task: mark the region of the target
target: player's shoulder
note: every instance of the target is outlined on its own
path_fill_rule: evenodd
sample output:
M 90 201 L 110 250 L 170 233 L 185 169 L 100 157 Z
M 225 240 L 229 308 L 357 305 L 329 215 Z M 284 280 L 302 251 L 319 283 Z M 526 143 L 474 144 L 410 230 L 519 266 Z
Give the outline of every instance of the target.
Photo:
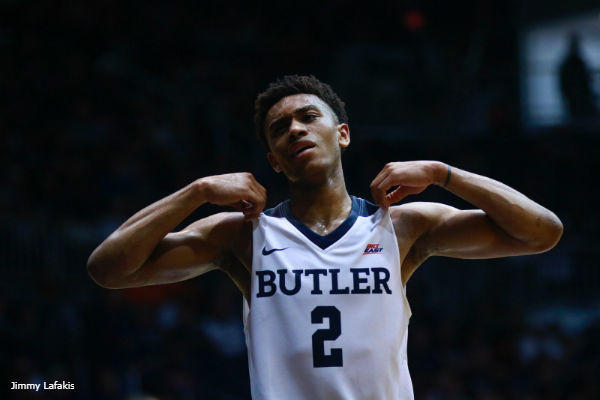
M 434 213 L 455 210 L 455 208 L 451 206 L 442 203 L 434 202 L 409 202 L 403 204 L 390 207 L 390 213 L 397 214 L 406 214 L 408 215 L 413 214 Z
M 240 212 L 219 212 L 200 219 L 190 225 L 187 229 L 192 229 L 201 228 L 207 226 L 214 227 L 219 226 L 221 227 L 234 229 L 239 228 L 250 222 L 244 220 L 244 215 Z
M 394 224 L 403 225 L 415 225 L 426 224 L 448 213 L 456 211 L 456 208 L 450 206 L 445 204 L 434 202 L 410 202 L 399 205 L 390 207 L 390 216 Z
M 244 219 L 243 213 L 239 212 L 219 212 L 198 220 L 191 224 L 182 231 L 208 240 L 212 242 L 220 242 L 233 244 L 248 239 L 252 229 L 252 222 Z

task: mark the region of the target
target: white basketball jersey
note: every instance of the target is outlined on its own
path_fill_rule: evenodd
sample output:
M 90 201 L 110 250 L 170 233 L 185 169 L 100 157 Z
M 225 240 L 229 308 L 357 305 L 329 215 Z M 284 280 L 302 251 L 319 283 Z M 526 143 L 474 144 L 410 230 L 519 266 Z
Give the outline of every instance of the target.
M 244 300 L 244 319 L 252 394 L 253 399 L 285 400 L 384 399 L 413 399 L 413 390 L 407 364 L 407 330 L 411 312 L 402 283 L 398 245 L 389 213 L 362 199 L 352 197 L 352 211 L 348 218 L 333 232 L 325 236 L 318 235 L 292 216 L 288 201 L 264 212 L 254 224 L 250 307 Z

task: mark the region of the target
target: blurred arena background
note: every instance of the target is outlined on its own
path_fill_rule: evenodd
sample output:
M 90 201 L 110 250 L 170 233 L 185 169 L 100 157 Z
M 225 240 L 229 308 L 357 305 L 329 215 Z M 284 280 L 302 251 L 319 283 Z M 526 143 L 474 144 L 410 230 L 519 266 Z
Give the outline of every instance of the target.
M 110 292 L 93 284 L 84 267 L 91 250 L 132 213 L 201 176 L 242 170 L 253 172 L 269 192 L 269 207 L 285 197 L 284 179 L 271 172 L 252 128 L 253 99 L 271 79 L 288 73 L 313 74 L 331 84 L 347 103 L 353 143 L 344 156 L 349 192 L 369 198 L 369 183 L 388 160 L 436 159 L 504 181 L 556 212 L 566 227 L 558 247 L 543 255 L 484 261 L 431 259 L 412 277 L 407 290 L 413 312 L 409 338 L 409 362 L 417 399 L 600 399 L 600 302 L 598 181 L 600 170 L 600 7 L 596 1 L 518 0 L 325 2 L 310 0 L 295 5 L 279 1 L 239 2 L 129 1 L 64 2 L 4 0 L 0 4 L 0 175 L 0 382 L 3 398 L 110 399 L 249 399 L 249 385 L 241 316 L 242 297 L 223 275 L 213 272 L 182 284 Z M 59 380 L 75 383 L 75 391 L 9 392 L 10 382 L 30 383 Z M 468 207 L 440 189 L 431 188 L 418 198 Z M 190 220 L 216 211 L 208 205 L 198 210 Z

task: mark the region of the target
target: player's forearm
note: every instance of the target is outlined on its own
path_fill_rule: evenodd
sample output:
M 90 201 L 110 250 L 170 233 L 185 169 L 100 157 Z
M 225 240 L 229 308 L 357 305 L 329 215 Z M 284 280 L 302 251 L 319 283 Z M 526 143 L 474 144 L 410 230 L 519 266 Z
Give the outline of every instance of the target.
M 162 239 L 198 207 L 206 202 L 202 188 L 202 184 L 199 180 L 164 198 L 146 207 L 131 217 L 97 247 L 88 259 L 88 271 L 94 280 L 100 284 L 132 274 L 146 262 Z
M 558 241 L 562 233 L 562 223 L 555 214 L 514 189 L 498 181 L 453 167 L 452 166 L 449 175 L 446 164 L 440 163 L 437 168 L 437 176 L 436 183 L 443 187 L 448 179 L 446 189 L 484 211 L 495 223 L 499 227 L 511 236 L 527 244 L 535 251 L 542 251 L 553 247 Z

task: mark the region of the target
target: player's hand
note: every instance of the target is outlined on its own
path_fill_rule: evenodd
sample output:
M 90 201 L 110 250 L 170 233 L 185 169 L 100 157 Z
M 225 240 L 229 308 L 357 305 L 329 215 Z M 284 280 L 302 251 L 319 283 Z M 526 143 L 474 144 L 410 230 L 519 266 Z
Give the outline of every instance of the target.
M 439 182 L 440 171 L 446 170 L 444 164 L 436 161 L 411 161 L 409 162 L 392 162 L 387 164 L 374 179 L 370 186 L 373 199 L 377 205 L 386 209 L 391 205 L 399 201 L 408 195 L 420 193 L 431 184 Z M 395 189 L 388 193 L 388 190 L 395 187 Z
M 264 207 L 266 202 L 266 190 L 254 177 L 251 173 L 243 172 L 212 176 L 201 178 L 197 182 L 201 189 L 205 201 L 218 205 L 233 207 L 244 214 L 246 220 L 257 218 Z

